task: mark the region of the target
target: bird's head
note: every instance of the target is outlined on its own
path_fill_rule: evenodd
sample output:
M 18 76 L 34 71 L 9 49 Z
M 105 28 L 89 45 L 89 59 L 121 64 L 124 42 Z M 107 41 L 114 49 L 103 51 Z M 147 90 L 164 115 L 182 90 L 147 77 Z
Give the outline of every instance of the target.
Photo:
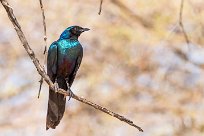
M 91 29 L 87 28 L 83 28 L 79 26 L 71 26 L 66 29 L 64 31 L 60 36 L 60 39 L 65 39 L 74 38 L 78 38 L 81 34 L 82 33 Z

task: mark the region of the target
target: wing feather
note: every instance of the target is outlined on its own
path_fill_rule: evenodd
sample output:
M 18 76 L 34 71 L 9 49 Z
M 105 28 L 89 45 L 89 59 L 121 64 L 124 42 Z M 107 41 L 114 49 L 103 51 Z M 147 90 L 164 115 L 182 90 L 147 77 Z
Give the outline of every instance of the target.
M 47 63 L 47 73 L 51 80 L 54 82 L 55 78 L 56 78 L 57 70 L 57 55 L 58 51 L 57 42 L 53 42 L 49 48 L 48 52 Z

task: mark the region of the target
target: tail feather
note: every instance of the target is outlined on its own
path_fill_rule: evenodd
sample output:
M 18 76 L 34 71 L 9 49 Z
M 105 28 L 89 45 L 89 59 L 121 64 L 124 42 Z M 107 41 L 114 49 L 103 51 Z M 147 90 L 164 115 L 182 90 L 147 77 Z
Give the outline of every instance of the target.
M 66 98 L 62 94 L 56 93 L 50 89 L 49 88 L 49 93 L 48 108 L 47 113 L 46 126 L 46 130 L 48 130 L 50 128 L 55 129 L 55 128 L 60 122 L 60 121 L 62 118 L 64 114 L 66 102 Z M 60 88 L 61 88 L 65 90 L 67 90 L 66 81 L 63 79 L 58 79 L 58 82 L 57 80 L 59 87 Z

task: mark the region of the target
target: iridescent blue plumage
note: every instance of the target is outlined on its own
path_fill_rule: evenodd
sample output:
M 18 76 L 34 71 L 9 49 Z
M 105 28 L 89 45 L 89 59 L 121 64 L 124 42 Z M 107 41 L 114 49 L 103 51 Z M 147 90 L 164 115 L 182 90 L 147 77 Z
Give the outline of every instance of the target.
M 81 63 L 81 62 L 83 55 L 83 49 L 81 45 L 78 40 L 78 38 L 82 32 L 90 30 L 88 28 L 84 28 L 77 26 L 71 26 L 66 29 L 60 36 L 60 38 L 56 41 L 52 43 L 48 51 L 47 66 L 47 71 L 48 75 L 52 81 L 54 83 L 58 85 L 58 87 L 69 91 L 72 84 L 76 75 L 76 73 Z M 49 94 L 48 108 L 47 117 L 46 127 L 47 129 L 51 128 L 55 128 L 59 123 L 64 114 L 66 99 L 62 94 L 56 93 L 50 89 Z

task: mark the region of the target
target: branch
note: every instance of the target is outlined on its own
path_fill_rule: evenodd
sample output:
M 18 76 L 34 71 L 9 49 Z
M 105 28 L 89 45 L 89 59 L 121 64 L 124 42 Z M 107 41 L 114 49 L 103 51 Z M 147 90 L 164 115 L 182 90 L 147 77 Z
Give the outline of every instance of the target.
M 42 0 L 39 0 L 42 14 L 43 21 L 44 33 L 44 40 L 45 44 L 44 49 L 43 55 L 44 53 L 44 64 L 43 68 L 45 69 L 46 65 L 47 51 L 47 41 L 46 26 L 45 17 L 43 5 Z M 39 80 L 40 84 L 38 95 L 38 99 L 39 98 L 41 90 L 41 89 L 43 82 L 43 77 L 41 77 L 40 82 Z
M 133 20 L 138 22 L 142 24 L 142 26 L 146 27 L 147 28 L 152 28 L 153 26 L 151 21 L 140 16 L 132 12 L 132 10 L 131 10 L 124 4 L 120 1 L 118 0 L 110 0 L 111 2 L 120 8 L 120 10 L 121 10 L 131 18 L 129 19 L 133 19 Z
M 100 3 L 98 15 L 99 14 L 100 16 L 102 9 L 103 0 L 101 0 Z
M 183 16 L 182 18 L 183 12 L 183 10 L 184 0 L 181 0 L 180 8 L 179 17 L 179 24 L 182 30 L 182 32 L 186 41 L 186 42 L 189 47 L 190 41 L 186 32 L 184 28 L 183 21 Z
M 35 53 L 34 52 L 30 47 L 25 37 L 24 33 L 23 33 L 19 24 L 15 16 L 14 17 L 13 9 L 11 8 L 6 0 L 0 0 L 6 11 L 10 20 L 14 26 L 14 30 L 15 29 L 20 40 L 29 56 L 33 62 L 38 72 L 43 78 L 52 90 L 65 95 L 65 96 L 69 96 L 69 93 L 66 91 L 62 89 L 60 89 L 56 91 L 54 85 L 47 74 L 46 73 L 42 66 L 40 65 L 39 60 L 35 57 Z M 133 123 L 134 122 L 122 116 L 107 109 L 101 106 L 90 101 L 85 99 L 85 98 L 77 96 L 78 95 L 73 94 L 72 98 L 73 98 L 94 108 L 110 115 L 138 129 L 138 130 L 143 132 L 143 130 L 138 126 Z

